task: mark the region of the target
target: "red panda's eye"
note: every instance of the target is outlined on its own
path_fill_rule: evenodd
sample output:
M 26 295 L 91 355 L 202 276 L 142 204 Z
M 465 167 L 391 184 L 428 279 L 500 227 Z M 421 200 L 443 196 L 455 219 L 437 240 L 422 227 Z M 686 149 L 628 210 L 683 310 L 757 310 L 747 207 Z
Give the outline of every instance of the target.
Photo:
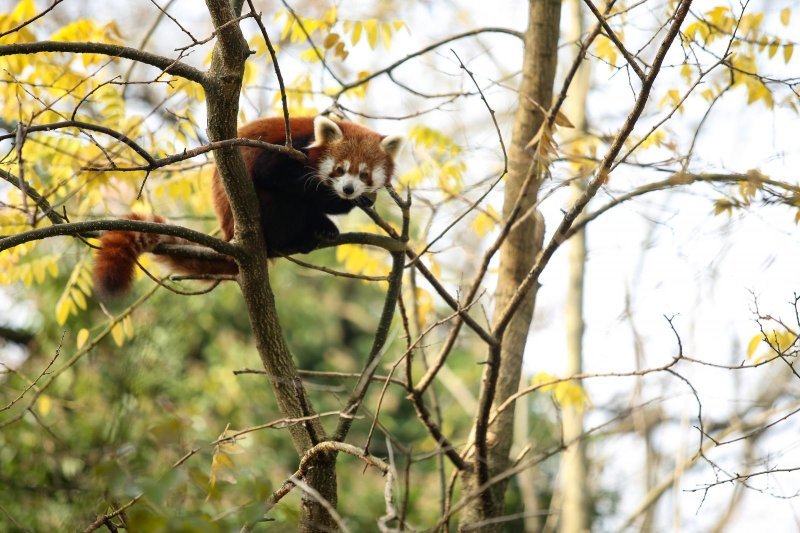
M 332 173 L 333 178 L 334 177 L 338 177 L 343 175 L 344 174 L 344 170 L 343 167 L 336 167 Z
M 365 172 L 361 172 L 359 175 L 359 177 L 362 181 L 366 181 L 369 177 L 369 173 Z

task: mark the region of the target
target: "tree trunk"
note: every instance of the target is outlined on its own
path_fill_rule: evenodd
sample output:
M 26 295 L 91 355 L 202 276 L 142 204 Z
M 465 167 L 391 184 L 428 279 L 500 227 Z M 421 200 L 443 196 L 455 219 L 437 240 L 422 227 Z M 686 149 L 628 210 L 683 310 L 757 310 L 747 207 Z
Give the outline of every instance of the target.
M 576 441 L 564 451 L 561 463 L 560 487 L 563 502 L 560 514 L 560 532 L 565 533 L 581 533 L 589 529 L 587 471 L 585 441 L 577 440 L 583 432 L 583 409 L 567 405 L 562 410 L 563 438 L 565 442 Z M 584 284 L 586 260 L 586 239 L 585 230 L 581 230 L 569 240 L 569 275 L 566 296 L 565 315 L 567 359 L 566 375 L 577 374 L 583 371 L 582 350 L 585 325 L 583 316 Z M 574 125 L 576 135 L 580 136 L 586 129 L 586 100 L 590 85 L 590 74 L 588 63 L 584 62 L 577 72 L 564 105 L 564 112 Z M 584 30 L 581 8 L 582 0 L 569 0 L 567 5 L 571 21 L 565 37 L 568 42 L 579 42 Z M 572 180 L 570 206 L 585 192 L 585 181 L 581 179 Z
M 215 161 L 232 207 L 235 223 L 235 241 L 242 250 L 237 260 L 239 268 L 239 282 L 248 312 L 256 346 L 283 416 L 290 418 L 298 418 L 313 414 L 279 323 L 273 294 L 269 283 L 266 252 L 261 228 L 259 210 L 252 181 L 247 174 L 237 146 L 215 151 Z M 238 104 L 245 59 L 249 56 L 249 48 L 237 23 L 228 23 L 235 18 L 233 9 L 227 0 L 206 0 L 218 38 L 208 75 L 208 79 L 204 85 L 207 100 L 209 141 L 217 141 L 237 137 Z M 337 489 L 334 454 L 319 454 L 303 480 L 333 506 L 337 504 Z M 321 504 L 304 493 L 299 531 L 336 531 L 336 523 Z M 303 424 L 290 425 L 289 430 L 294 447 L 301 456 L 309 449 L 327 437 L 318 418 Z
M 525 191 L 521 189 L 529 173 L 533 171 L 531 155 L 524 148 L 539 129 L 545 117 L 540 109 L 550 108 L 557 58 L 561 0 L 529 0 L 529 23 L 526 32 L 520 96 L 509 149 L 509 172 L 506 178 L 503 215 L 507 219 L 517 199 L 521 197 L 521 214 L 536 205 L 540 179 L 533 179 Z M 508 236 L 501 248 L 498 283 L 495 294 L 495 310 L 499 313 L 507 304 L 532 266 L 535 258 L 541 248 L 544 230 L 541 216 L 531 216 L 524 220 Z M 534 286 L 517 310 L 503 336 L 493 408 L 518 390 L 522 365 L 522 359 L 533 313 L 536 291 Z M 486 439 L 488 446 L 486 460 L 490 475 L 505 470 L 509 464 L 508 456 L 513 439 L 514 408 L 504 410 L 490 428 Z M 461 516 L 461 525 L 477 525 L 488 519 L 504 515 L 504 496 L 507 482 L 495 484 L 491 491 L 491 505 L 481 498 L 473 499 Z M 475 471 L 468 470 L 461 476 L 465 494 L 473 492 L 479 484 Z M 486 524 L 480 527 L 480 531 L 500 531 L 503 524 Z M 484 374 L 482 396 L 485 392 L 491 363 Z

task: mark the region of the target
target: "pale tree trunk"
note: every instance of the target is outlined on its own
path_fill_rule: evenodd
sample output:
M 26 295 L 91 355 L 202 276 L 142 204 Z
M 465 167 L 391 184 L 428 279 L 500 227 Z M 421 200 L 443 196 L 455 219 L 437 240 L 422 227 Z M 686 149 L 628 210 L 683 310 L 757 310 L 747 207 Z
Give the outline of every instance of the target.
M 525 514 L 524 523 L 526 532 L 540 531 L 542 519 L 540 514 L 543 510 L 539 500 L 539 494 L 537 488 L 537 480 L 541 474 L 537 465 L 520 472 L 515 478 L 520 491 L 520 497 Z M 529 407 L 529 398 L 527 395 L 520 398 L 517 402 L 514 427 L 514 446 L 512 450 L 512 454 L 520 453 L 529 443 L 529 428 L 530 424 Z M 520 387 L 527 384 L 523 378 Z
M 565 405 L 562 414 L 562 435 L 565 442 L 574 442 L 565 449 L 561 462 L 560 485 L 562 504 L 558 529 L 563 533 L 581 533 L 588 530 L 588 491 L 585 442 L 579 438 L 583 431 L 583 409 L 575 406 Z M 566 375 L 582 373 L 583 340 L 585 327 L 583 310 L 586 257 L 586 239 L 585 230 L 580 230 L 569 240 L 569 273 L 565 304 L 566 347 L 567 358 Z M 575 127 L 575 134 L 580 135 L 586 131 L 586 118 L 585 109 L 587 96 L 590 86 L 590 73 L 587 61 L 583 62 L 572 81 L 563 111 Z M 581 0 L 568 0 L 566 7 L 569 12 L 570 22 L 565 37 L 568 42 L 579 42 L 584 30 L 581 5 Z M 585 179 L 576 179 L 571 182 L 570 206 L 585 192 Z
M 529 21 L 525 36 L 525 44 L 519 102 L 515 118 L 509 152 L 509 172 L 506 178 L 503 215 L 507 219 L 517 199 L 521 198 L 521 214 L 536 204 L 540 180 L 533 179 L 525 191 L 522 187 L 532 169 L 532 157 L 524 148 L 537 132 L 545 118 L 541 110 L 550 108 L 557 58 L 561 1 L 557 0 L 529 0 Z M 498 281 L 495 296 L 495 310 L 498 314 L 505 308 L 532 266 L 535 258 L 541 248 L 544 230 L 541 216 L 532 216 L 525 219 L 508 236 L 501 248 Z M 519 389 L 523 356 L 534 308 L 536 292 L 535 286 L 526 296 L 508 326 L 502 339 L 497 381 L 493 401 L 493 408 Z M 485 436 L 488 447 L 484 460 L 490 475 L 504 471 L 509 465 L 509 454 L 513 439 L 514 408 L 503 410 Z M 485 520 L 502 516 L 504 512 L 505 481 L 492 486 L 490 502 L 483 498 L 473 499 L 461 516 L 461 526 L 481 524 Z M 462 476 L 465 493 L 473 492 L 479 483 L 475 472 L 469 469 Z M 480 526 L 480 531 L 499 531 L 503 529 L 502 522 Z M 493 370 L 488 363 L 482 388 L 482 398 L 486 393 L 488 377 Z

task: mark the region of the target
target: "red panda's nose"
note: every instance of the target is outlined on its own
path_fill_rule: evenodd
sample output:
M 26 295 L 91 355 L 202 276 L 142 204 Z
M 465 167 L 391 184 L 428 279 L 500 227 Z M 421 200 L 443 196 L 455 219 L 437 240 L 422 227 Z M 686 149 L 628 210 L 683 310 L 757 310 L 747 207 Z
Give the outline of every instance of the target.
M 343 191 L 346 195 L 350 195 L 354 193 L 354 188 L 352 185 L 348 184 L 343 187 Z

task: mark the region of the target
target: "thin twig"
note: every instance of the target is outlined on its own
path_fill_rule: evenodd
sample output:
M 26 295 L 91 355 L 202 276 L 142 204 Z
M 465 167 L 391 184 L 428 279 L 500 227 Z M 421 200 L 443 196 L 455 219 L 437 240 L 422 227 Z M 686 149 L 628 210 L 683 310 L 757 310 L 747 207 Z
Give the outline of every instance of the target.
M 3 412 L 11 408 L 26 395 L 28 391 L 35 387 L 42 378 L 47 375 L 49 370 L 58 358 L 60 355 L 64 337 L 66 334 L 67 330 L 63 330 L 60 340 L 53 357 L 42 372 L 15 398 L 9 402 L 6 406 L 0 408 L 0 412 Z
M 285 84 L 281 73 L 275 50 L 272 44 L 265 27 L 261 19 L 261 14 L 256 12 L 252 0 L 247 0 L 249 6 L 252 14 L 261 32 L 266 45 L 269 52 L 278 82 L 280 91 L 284 118 L 285 132 L 285 146 L 293 148 L 290 121 L 288 107 Z
M 606 35 L 614 44 L 624 57 L 641 81 L 645 80 L 646 76 L 644 72 L 638 64 L 635 57 L 629 52 L 613 30 L 608 24 L 604 16 L 599 11 L 595 5 L 589 0 L 584 0 L 584 2 L 602 26 L 606 33 Z

